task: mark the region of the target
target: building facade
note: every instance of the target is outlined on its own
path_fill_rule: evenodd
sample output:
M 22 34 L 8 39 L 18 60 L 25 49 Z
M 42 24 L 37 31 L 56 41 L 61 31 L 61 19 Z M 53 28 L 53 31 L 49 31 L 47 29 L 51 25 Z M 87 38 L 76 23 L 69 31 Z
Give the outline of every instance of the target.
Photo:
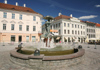
M 5 0 L 5 3 L 0 3 L 0 42 L 13 42 L 11 41 L 16 42 L 30 42 L 39 41 L 40 39 L 39 35 L 37 34 L 40 33 L 41 33 L 41 28 L 42 24 L 41 19 L 43 16 L 40 14 L 36 12 L 30 8 L 26 7 L 25 3 L 23 7 L 22 6 L 18 6 L 18 3 L 15 4 L 17 5 L 13 5 L 7 4 L 7 1 Z
M 96 23 L 91 22 L 87 21 L 84 22 L 87 24 L 87 28 L 86 32 L 87 30 L 87 36 L 90 38 L 88 39 L 95 38 L 96 38 L 96 32 L 95 27 L 96 29 Z
M 100 24 L 97 23 L 96 26 L 96 39 L 99 40 L 100 40 Z
M 54 30 L 58 30 L 59 35 L 55 36 L 59 38 L 56 39 L 59 39 L 63 42 L 73 42 L 74 40 L 75 39 L 80 42 L 85 42 L 86 34 L 87 34 L 86 31 L 86 24 L 82 22 L 77 18 L 73 17 L 72 14 L 70 16 L 62 15 L 60 12 L 59 15 L 56 17 L 55 18 L 54 22 L 53 20 L 51 24 L 51 29 Z

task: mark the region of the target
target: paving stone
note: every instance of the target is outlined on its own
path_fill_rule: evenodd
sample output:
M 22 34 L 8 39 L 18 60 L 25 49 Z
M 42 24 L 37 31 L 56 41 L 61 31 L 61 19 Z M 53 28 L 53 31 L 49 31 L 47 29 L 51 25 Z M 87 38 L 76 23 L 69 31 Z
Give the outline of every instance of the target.
M 97 45 L 97 49 L 94 49 L 95 45 L 89 45 L 90 48 L 87 48 L 87 44 L 82 44 L 82 46 L 85 50 L 85 52 L 84 61 L 80 63 L 66 68 L 62 67 L 62 70 L 96 70 L 100 70 L 100 45 Z M 18 44 L 17 43 L 13 45 L 12 45 L 5 44 L 5 46 L 2 46 L 1 42 L 0 44 L 0 70 L 37 70 L 35 69 L 30 69 L 26 67 L 23 67 L 19 65 L 15 64 L 10 61 L 10 53 L 9 55 L 10 50 L 15 49 L 13 48 L 17 47 Z M 60 68 L 56 70 L 61 70 Z M 27 45 L 29 45 L 28 43 Z

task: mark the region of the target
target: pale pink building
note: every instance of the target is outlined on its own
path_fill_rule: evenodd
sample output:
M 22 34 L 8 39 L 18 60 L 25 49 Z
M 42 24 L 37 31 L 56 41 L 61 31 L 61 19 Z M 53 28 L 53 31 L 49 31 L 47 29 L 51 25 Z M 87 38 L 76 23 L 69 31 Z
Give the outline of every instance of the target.
M 36 12 L 30 8 L 26 7 L 26 4 L 25 4 L 22 6 L 18 6 L 18 3 L 15 4 L 17 5 L 13 5 L 7 4 L 7 0 L 5 0 L 5 1 L 4 3 L 0 3 L 0 42 L 13 42 L 11 41 L 16 42 L 30 42 L 39 41 L 40 39 L 38 32 L 39 33 L 41 33 L 41 28 L 42 24 L 41 19 L 43 16 L 40 14 Z

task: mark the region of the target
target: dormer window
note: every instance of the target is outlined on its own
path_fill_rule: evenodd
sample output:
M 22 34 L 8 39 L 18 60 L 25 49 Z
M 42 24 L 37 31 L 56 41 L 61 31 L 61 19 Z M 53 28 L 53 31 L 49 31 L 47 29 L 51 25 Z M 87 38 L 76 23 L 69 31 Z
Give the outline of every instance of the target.
M 16 9 L 14 8 L 13 8 L 11 9 Z
M 29 12 L 29 10 L 26 11 Z

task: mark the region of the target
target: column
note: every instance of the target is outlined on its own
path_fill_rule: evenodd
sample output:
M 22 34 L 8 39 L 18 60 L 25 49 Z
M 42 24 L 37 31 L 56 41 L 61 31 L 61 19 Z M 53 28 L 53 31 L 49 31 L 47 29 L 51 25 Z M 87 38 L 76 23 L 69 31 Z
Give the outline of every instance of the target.
M 17 43 L 19 39 L 18 40 L 18 35 L 14 36 L 16 37 L 15 40 Z

